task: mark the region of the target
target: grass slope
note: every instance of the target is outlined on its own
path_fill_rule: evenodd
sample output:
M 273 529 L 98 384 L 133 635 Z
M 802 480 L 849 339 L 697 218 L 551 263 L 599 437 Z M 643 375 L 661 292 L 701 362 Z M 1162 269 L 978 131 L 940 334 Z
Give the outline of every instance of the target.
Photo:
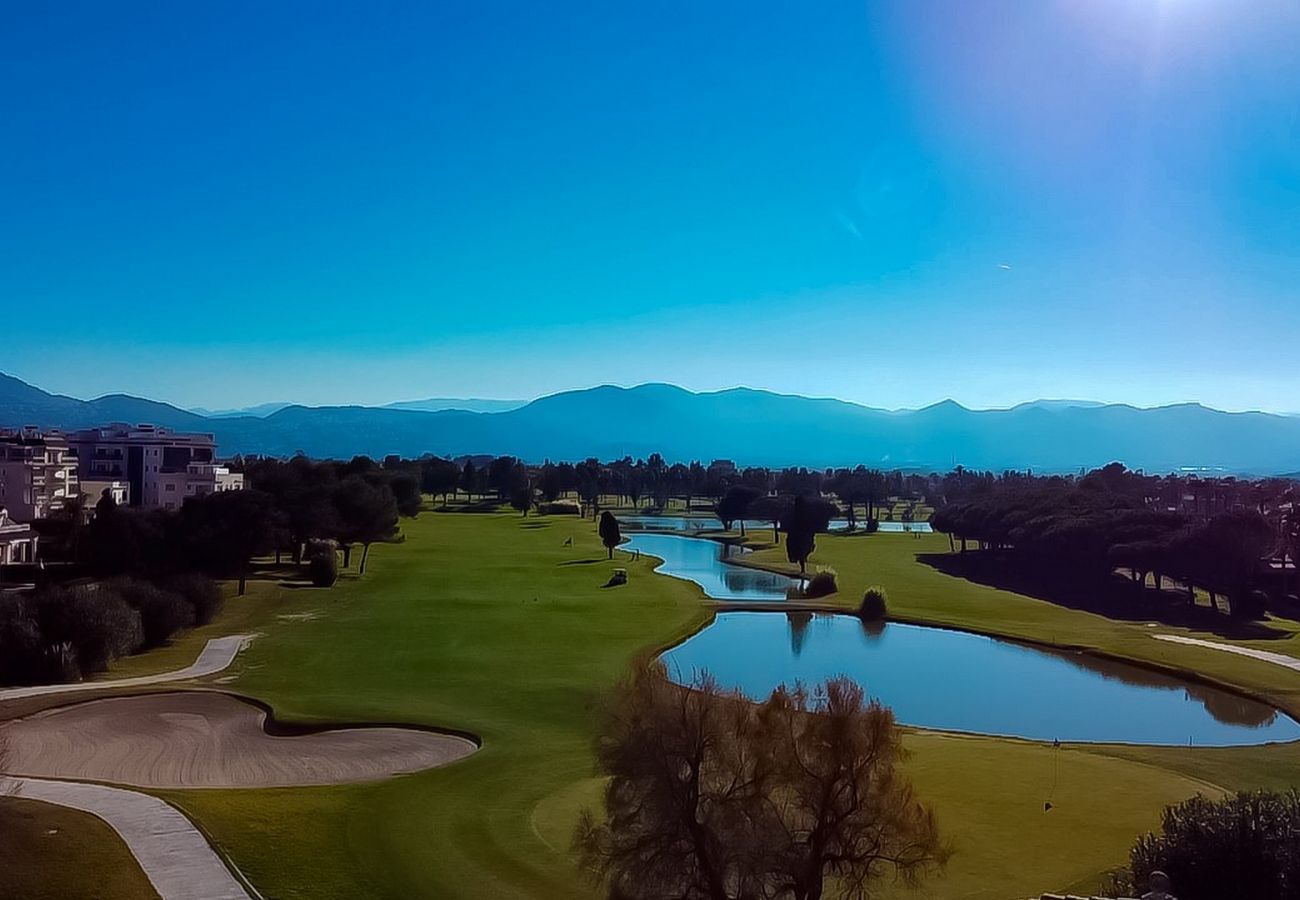
M 106 823 L 92 815 L 49 804 L 12 797 L 0 797 L 0 898 L 18 900 L 63 900 L 73 897 L 92 897 L 98 900 L 156 900 L 157 894 L 125 844 Z M 88 860 L 93 860 L 93 873 L 87 871 Z
M 500 514 L 427 514 L 405 524 L 406 544 L 376 548 L 366 578 L 342 583 L 331 592 L 284 591 L 293 610 L 316 609 L 318 618 L 268 620 L 264 636 L 236 663 L 237 689 L 273 703 L 278 715 L 317 720 L 411 721 L 471 730 L 485 739 L 482 751 L 452 767 L 378 784 L 326 789 L 178 792 L 165 795 L 197 818 L 268 897 L 572 897 L 585 895 L 567 848 L 577 808 L 599 798 L 589 752 L 596 700 L 637 655 L 672 642 L 706 621 L 707 609 L 694 585 L 651 574 L 653 560 L 606 562 L 591 522 Z M 1161 750 L 1063 751 L 1032 743 L 915 732 L 907 738 L 910 771 L 958 848 L 947 875 L 929 887 L 930 896 L 1005 897 L 1079 885 L 1094 888 L 1100 872 L 1121 862 L 1134 835 L 1155 825 L 1162 806 L 1208 788 L 1197 766 L 1160 769 Z M 901 536 L 819 538 L 818 561 L 838 566 L 843 586 L 878 581 L 888 586 L 895 611 L 1042 638 L 1106 635 L 1114 624 L 951 578 L 916 563 L 912 555 L 928 542 Z M 632 580 L 626 588 L 601 588 L 614 565 L 628 566 Z

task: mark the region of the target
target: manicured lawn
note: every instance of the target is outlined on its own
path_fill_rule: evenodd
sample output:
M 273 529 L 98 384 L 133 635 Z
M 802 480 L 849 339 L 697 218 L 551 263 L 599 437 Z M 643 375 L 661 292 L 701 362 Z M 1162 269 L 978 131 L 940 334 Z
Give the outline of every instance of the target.
M 276 620 L 238 663 L 238 689 L 272 702 L 280 715 L 303 718 L 419 722 L 470 730 L 483 737 L 484 748 L 461 764 L 375 786 L 266 792 L 191 792 L 168 797 L 198 817 L 268 897 L 426 896 L 573 896 L 575 874 L 567 857 L 541 842 L 531 823 L 537 802 L 592 772 L 589 750 L 593 712 L 600 692 L 618 678 L 638 652 L 683 636 L 708 616 L 691 585 L 652 575 L 650 560 L 608 562 L 591 523 L 561 518 L 542 520 L 507 514 L 426 514 L 404 525 L 408 542 L 374 549 L 366 578 L 322 593 L 323 615 L 312 620 Z M 630 586 L 602 589 L 615 565 L 631 569 Z
M 366 578 L 345 580 L 329 591 L 260 585 L 249 599 L 233 603 L 210 634 L 256 629 L 264 634 L 233 666 L 234 689 L 273 703 L 279 716 L 322 721 L 420 722 L 473 731 L 485 740 L 480 752 L 451 767 L 377 784 L 321 789 L 168 792 L 163 795 L 192 815 L 269 898 L 440 897 L 565 898 L 588 895 L 567 848 L 576 812 L 600 797 L 589 754 L 599 696 L 634 660 L 699 628 L 711 611 L 692 584 L 652 574 L 653 560 L 607 562 L 591 521 L 489 513 L 427 514 L 403 523 L 406 543 L 374 548 Z M 1054 889 L 1094 890 L 1103 871 L 1122 863 L 1135 835 L 1156 825 L 1162 807 L 1199 791 L 1300 782 L 1300 748 L 1289 746 L 1220 751 L 1122 747 L 1064 748 L 1016 741 L 915 732 L 908 735 L 909 771 L 957 848 L 948 872 L 918 896 L 1003 899 Z M 894 614 L 1010 635 L 1081 645 L 1213 672 L 1219 677 L 1282 697 L 1300 697 L 1300 676 L 1228 654 L 1154 642 L 1145 629 L 953 578 L 915 561 L 916 552 L 946 550 L 946 538 L 879 535 L 819 538 L 814 561 L 838 568 L 843 594 L 831 601 L 851 605 L 869 582 L 886 585 Z M 131 670 L 172 668 L 189 662 L 207 635 L 195 632 L 167 650 L 130 661 Z M 602 588 L 615 565 L 630 569 L 627 587 Z M 783 549 L 757 558 L 783 564 Z
M 452 767 L 381 784 L 332 789 L 175 793 L 167 796 L 197 817 L 268 897 L 437 896 L 570 897 L 584 894 L 567 849 L 576 810 L 600 796 L 588 753 L 598 695 L 639 655 L 699 627 L 707 614 L 693 585 L 650 574 L 651 560 L 606 562 L 590 522 L 499 514 L 426 514 L 404 525 L 407 543 L 375 549 L 367 578 L 311 595 L 322 615 L 310 620 L 275 619 L 239 664 L 237 688 L 273 703 L 280 715 L 327 720 L 417 721 L 471 730 L 485 738 L 481 752 Z M 958 850 L 945 877 L 931 885 L 930 896 L 1003 897 L 1065 887 L 1095 888 L 1102 871 L 1122 862 L 1135 834 L 1156 824 L 1162 806 L 1190 795 L 1263 750 L 1231 751 L 1218 764 L 1195 752 L 1168 771 L 1159 767 L 1163 749 L 1054 749 L 1041 744 L 919 733 L 909 735 L 910 769 L 922 794 L 934 803 Z M 1142 645 L 1186 665 L 1193 648 L 1164 647 L 1138 631 L 1130 641 L 1124 625 L 961 581 L 914 562 L 915 552 L 946 547 L 946 539 L 892 536 L 819 538 L 818 560 L 837 566 L 844 586 L 884 582 L 896 612 L 1041 639 Z M 601 588 L 614 564 L 629 567 L 632 581 L 626 588 Z
M 98 900 L 147 900 L 158 896 L 123 842 L 105 822 L 91 815 L 48 804 L 11 797 L 0 797 L 0 897 L 27 900 L 64 900 L 75 897 L 92 897 Z

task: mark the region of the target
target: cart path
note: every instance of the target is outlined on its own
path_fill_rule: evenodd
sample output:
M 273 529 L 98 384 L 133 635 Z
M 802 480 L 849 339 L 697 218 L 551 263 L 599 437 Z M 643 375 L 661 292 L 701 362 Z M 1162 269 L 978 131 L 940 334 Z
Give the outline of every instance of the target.
M 1218 650 L 1248 657 L 1281 666 L 1300 673 L 1300 659 L 1289 655 L 1268 651 L 1177 635 L 1157 634 L 1152 636 L 1156 639 L 1169 642 Z
M 95 815 L 111 826 L 126 844 L 162 900 L 254 900 L 254 896 L 239 881 L 190 820 L 175 808 L 158 798 L 125 789 L 95 784 L 0 776 L 0 794 L 9 792 L 18 797 L 50 803 Z
M 233 661 L 238 653 L 247 647 L 257 635 L 253 634 L 236 634 L 209 640 L 194 663 L 182 669 L 149 675 L 106 680 L 0 689 L 0 702 L 31 697 L 128 687 L 144 686 L 186 680 L 214 674 L 227 668 Z

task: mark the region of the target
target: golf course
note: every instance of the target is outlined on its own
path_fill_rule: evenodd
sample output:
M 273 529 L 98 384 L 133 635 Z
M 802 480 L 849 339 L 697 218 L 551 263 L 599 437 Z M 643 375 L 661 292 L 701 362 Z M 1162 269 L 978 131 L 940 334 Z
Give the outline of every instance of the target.
M 211 624 L 185 633 L 163 648 L 118 662 L 107 678 L 138 676 L 187 666 L 209 639 L 234 632 L 259 635 L 222 674 L 195 684 L 248 698 L 270 709 L 276 721 L 299 729 L 403 725 L 474 736 L 482 746 L 433 769 L 354 783 L 295 787 L 140 787 L 186 813 L 218 851 L 266 898 L 450 897 L 565 898 L 599 893 L 577 870 L 570 843 L 579 811 L 600 804 L 601 782 L 594 773 L 592 743 L 604 692 L 634 666 L 703 629 L 726 604 L 706 599 L 696 584 L 653 572 L 657 559 L 615 551 L 610 561 L 590 519 L 453 509 L 402 520 L 403 541 L 374 546 L 364 577 L 351 570 L 331 589 L 311 588 L 271 565 Z M 897 896 L 1005 899 L 1054 890 L 1097 891 L 1107 870 L 1123 864 L 1135 836 L 1156 826 L 1163 807 L 1192 796 L 1300 782 L 1300 743 L 1218 748 L 1050 743 L 908 729 L 906 769 L 955 851 L 945 871 L 915 891 L 897 887 Z M 1189 676 L 1267 701 L 1292 715 L 1300 711 L 1300 671 L 1214 648 L 1153 639 L 1149 623 L 1117 620 L 947 575 L 917 556 L 950 552 L 945 535 L 881 534 L 819 535 L 812 562 L 837 570 L 840 591 L 805 608 L 854 610 L 867 584 L 888 589 L 890 618 L 1093 652 Z M 148 888 L 121 842 L 95 818 L 28 801 L 0 799 L 0 815 L 18 839 L 0 849 L 0 867 L 16 872 L 22 897 L 60 897 L 79 893 L 65 860 L 95 859 L 94 897 L 148 897 Z M 1295 621 L 1269 619 L 1270 637 L 1244 641 L 1164 626 L 1158 631 L 1299 657 Z M 746 564 L 788 573 L 783 548 L 767 547 L 771 532 L 750 533 Z M 54 697 L 0 705 L 1 720 L 72 701 Z M 629 572 L 625 585 L 605 587 L 616 566 Z

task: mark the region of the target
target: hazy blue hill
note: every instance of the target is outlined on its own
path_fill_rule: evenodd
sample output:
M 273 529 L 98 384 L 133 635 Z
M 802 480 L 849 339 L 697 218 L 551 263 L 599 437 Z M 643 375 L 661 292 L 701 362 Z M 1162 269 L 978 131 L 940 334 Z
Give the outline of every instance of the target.
M 947 468 L 955 464 L 978 469 L 1033 468 L 1040 471 L 1070 471 L 1118 460 L 1153 472 L 1201 466 L 1239 473 L 1270 474 L 1300 470 L 1300 418 L 1259 413 L 1226 413 L 1190 403 L 1150 409 L 1075 401 L 1033 402 L 1002 410 L 970 410 L 950 400 L 916 410 L 890 411 L 832 399 L 814 399 L 741 388 L 699 394 L 665 383 L 627 388 L 607 386 L 558 393 L 503 412 L 433 411 L 351 406 L 310 407 L 288 406 L 264 417 L 207 418 L 162 403 L 120 395 L 85 401 L 50 394 L 7 376 L 0 376 L 0 424 L 74 428 L 114 421 L 143 422 L 216 433 L 223 452 L 289 455 L 300 450 L 314 456 L 512 454 L 532 461 L 646 456 L 657 451 L 670 460 L 729 458 L 740 464 L 829 466 L 861 463 L 880 467 Z
M 385 404 L 383 408 L 432 412 L 450 410 L 493 413 L 510 411 L 526 405 L 529 401 L 473 398 L 428 398 L 420 400 L 403 401 Z
M 161 402 L 119 394 L 108 395 L 88 401 L 48 393 L 7 375 L 0 374 L 0 425 L 9 426 L 35 425 L 44 428 L 80 428 L 113 422 L 148 423 L 194 430 L 209 430 L 209 419 Z
M 270 402 L 242 408 L 211 410 L 199 407 L 192 408 L 188 411 L 200 416 L 218 418 L 224 418 L 245 416 L 266 417 L 294 404 L 285 401 L 283 402 Z

